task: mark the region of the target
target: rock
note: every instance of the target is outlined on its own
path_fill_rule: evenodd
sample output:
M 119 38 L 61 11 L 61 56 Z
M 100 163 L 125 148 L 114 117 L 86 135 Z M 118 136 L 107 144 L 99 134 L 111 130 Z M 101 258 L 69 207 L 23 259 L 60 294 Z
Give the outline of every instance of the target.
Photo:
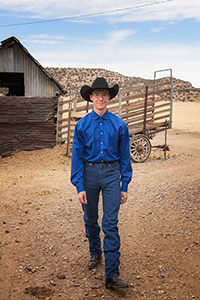
M 62 273 L 58 273 L 57 275 L 58 279 L 66 279 L 66 276 Z

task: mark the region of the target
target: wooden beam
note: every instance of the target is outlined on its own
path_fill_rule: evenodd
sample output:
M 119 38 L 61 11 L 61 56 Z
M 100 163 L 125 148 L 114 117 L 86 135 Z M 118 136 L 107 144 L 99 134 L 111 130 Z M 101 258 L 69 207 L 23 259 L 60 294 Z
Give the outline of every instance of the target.
M 84 117 L 87 113 L 83 112 L 71 111 L 71 118 L 80 118 Z

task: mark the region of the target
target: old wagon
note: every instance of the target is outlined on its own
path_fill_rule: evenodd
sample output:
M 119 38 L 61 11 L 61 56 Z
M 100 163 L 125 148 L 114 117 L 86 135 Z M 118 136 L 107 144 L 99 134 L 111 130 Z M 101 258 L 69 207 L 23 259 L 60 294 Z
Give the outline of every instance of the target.
M 120 89 L 118 96 L 108 102 L 108 110 L 119 116 L 125 121 L 128 127 L 130 136 L 130 151 L 131 159 L 135 162 L 144 162 L 149 156 L 153 147 L 162 147 L 165 152 L 165 158 L 168 147 L 166 143 L 167 135 L 167 129 L 171 128 L 172 124 L 172 110 L 173 88 L 172 69 L 164 69 L 166 70 L 154 71 L 154 80 L 147 84 L 139 84 L 136 86 L 125 89 Z M 81 98 L 70 100 L 61 99 L 59 103 L 58 118 L 58 130 L 60 138 L 60 141 L 67 143 L 67 156 L 70 156 L 74 127 L 76 122 L 92 109 L 92 103 L 87 102 Z M 160 132 L 165 130 L 165 141 L 164 145 L 158 146 L 152 146 L 150 141 L 156 133 Z M 170 71 L 170 76 L 158 79 L 156 79 L 157 73 Z
M 129 95 L 122 97 L 120 93 L 119 100 L 119 111 L 118 115 L 127 123 L 129 129 L 130 139 L 130 151 L 131 159 L 135 162 L 144 162 L 150 155 L 152 148 L 163 148 L 165 159 L 166 157 L 166 150 L 170 150 L 167 144 L 167 129 L 172 128 L 172 115 L 173 93 L 173 86 L 172 69 L 167 69 L 154 72 L 154 82 L 150 84 L 136 87 L 128 90 Z M 155 135 L 157 133 L 165 130 L 165 143 L 162 145 L 152 146 L 150 141 Z M 158 72 L 166 71 L 170 70 L 170 76 L 164 79 L 156 80 L 156 76 Z M 127 93 L 127 91 L 123 89 L 123 94 Z

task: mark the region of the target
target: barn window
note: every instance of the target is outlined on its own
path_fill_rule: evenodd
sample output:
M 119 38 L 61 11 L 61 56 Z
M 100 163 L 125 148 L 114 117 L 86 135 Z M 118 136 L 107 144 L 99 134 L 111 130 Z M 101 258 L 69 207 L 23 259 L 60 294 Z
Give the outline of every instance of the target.
M 0 87 L 9 89 L 8 90 L 7 96 L 8 95 L 24 96 L 25 94 L 24 81 L 24 73 L 14 73 L 4 72 L 6 73 L 0 72 Z

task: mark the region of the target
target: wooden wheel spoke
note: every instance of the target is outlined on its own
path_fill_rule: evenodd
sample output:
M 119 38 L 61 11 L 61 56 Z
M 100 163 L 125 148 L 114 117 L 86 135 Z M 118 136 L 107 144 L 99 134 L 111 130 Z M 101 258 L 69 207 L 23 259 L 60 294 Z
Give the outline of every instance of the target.
M 151 152 L 151 145 L 149 140 L 147 136 L 140 134 L 133 137 L 130 142 L 130 151 L 131 159 L 135 162 L 144 162 L 149 156 Z

